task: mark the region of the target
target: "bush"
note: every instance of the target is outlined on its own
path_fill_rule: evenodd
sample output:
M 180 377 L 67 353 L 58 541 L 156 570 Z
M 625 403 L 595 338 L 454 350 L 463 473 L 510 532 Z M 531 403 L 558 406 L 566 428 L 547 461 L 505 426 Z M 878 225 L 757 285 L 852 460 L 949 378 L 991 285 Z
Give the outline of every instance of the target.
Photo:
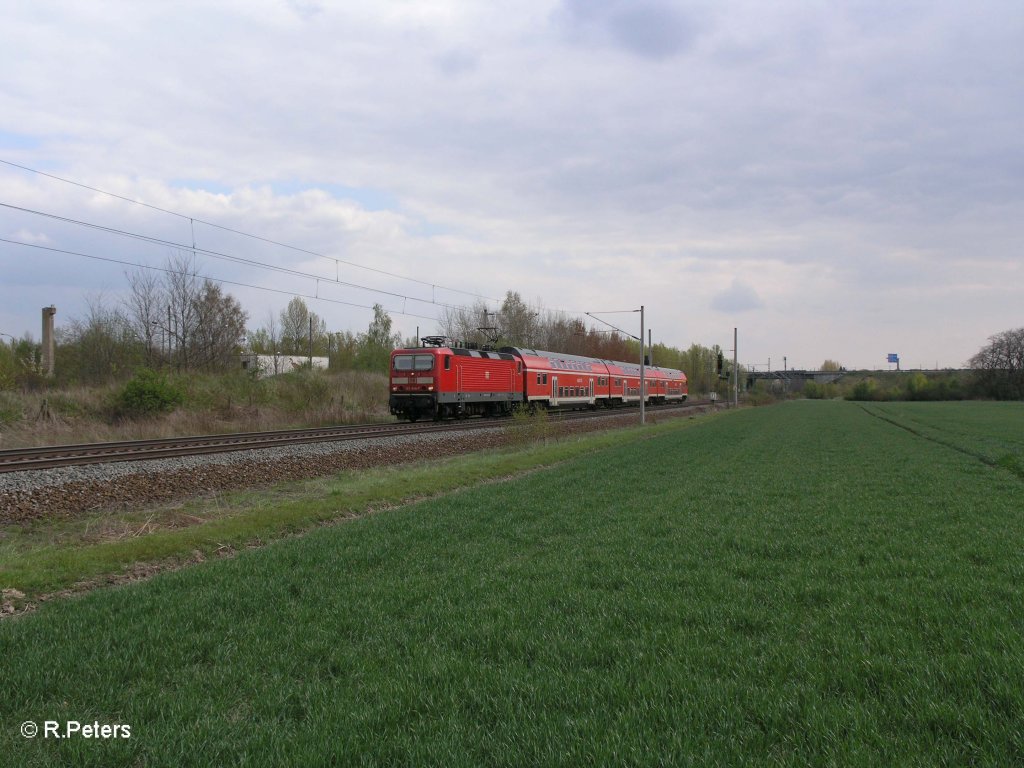
M 804 385 L 802 389 L 803 396 L 808 399 L 820 399 L 827 400 L 837 398 L 839 391 L 837 385 L 833 383 L 820 384 L 813 380 L 809 380 Z
M 547 410 L 543 408 L 527 408 L 521 407 L 514 410 L 512 416 L 512 424 L 508 433 L 513 444 L 522 445 L 541 441 L 545 442 L 552 436 L 553 426 L 548 416 Z
M 23 409 L 21 403 L 17 397 L 11 394 L 0 391 L 0 427 L 12 425 L 23 418 Z
M 136 373 L 115 396 L 115 409 L 118 415 L 133 417 L 165 413 L 184 403 L 185 398 L 183 392 L 175 386 L 163 375 L 148 369 L 139 369 Z
M 288 413 L 301 414 L 311 410 L 322 410 L 332 407 L 335 401 L 335 391 L 334 380 L 322 371 L 311 369 L 307 368 L 293 371 L 274 377 L 273 381 L 276 391 L 278 403 Z
M 869 378 L 857 383 L 853 388 L 846 396 L 846 400 L 857 401 L 882 401 L 891 399 L 886 391 L 879 388 L 875 380 Z
M 778 402 L 780 398 L 774 394 L 763 390 L 755 390 L 745 393 L 742 400 L 745 404 L 757 407 L 760 406 L 770 405 Z

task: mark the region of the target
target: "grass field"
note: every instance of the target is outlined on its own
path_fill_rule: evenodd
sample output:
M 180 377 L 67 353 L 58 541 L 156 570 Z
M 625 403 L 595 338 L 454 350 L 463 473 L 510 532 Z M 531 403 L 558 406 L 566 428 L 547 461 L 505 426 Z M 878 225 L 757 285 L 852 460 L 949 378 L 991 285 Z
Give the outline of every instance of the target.
M 1024 762 L 1024 484 L 1005 456 L 1020 456 L 1024 409 L 1020 404 L 858 404 L 806 401 L 734 413 L 617 448 L 607 447 L 507 482 L 493 483 L 339 525 L 128 587 L 100 590 L 1 625 L 0 751 L 5 765 L 544 765 L 619 764 L 1010 765 Z M 18 726 L 27 719 L 131 724 L 131 739 L 22 739 Z

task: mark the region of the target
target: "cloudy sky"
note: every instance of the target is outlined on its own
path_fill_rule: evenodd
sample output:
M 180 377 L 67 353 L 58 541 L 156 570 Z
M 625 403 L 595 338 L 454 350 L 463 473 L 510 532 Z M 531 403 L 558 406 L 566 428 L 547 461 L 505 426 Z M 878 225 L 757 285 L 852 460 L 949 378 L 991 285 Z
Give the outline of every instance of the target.
M 828 357 L 851 367 L 885 368 L 886 353 L 898 352 L 905 367 L 961 366 L 995 332 L 1024 325 L 1024 44 L 1024 3 L 1006 2 L 559 0 L 520 0 L 516 3 L 280 0 L 105 2 L 90 0 L 7 0 L 0 35 L 0 333 L 38 335 L 40 306 L 56 304 L 58 323 L 83 314 L 89 299 L 120 300 L 128 266 L 86 256 L 157 266 L 195 243 L 199 273 L 226 280 L 257 326 L 299 294 L 336 329 L 365 330 L 377 301 L 389 309 L 402 333 L 431 332 L 442 306 L 515 291 L 546 308 L 598 313 L 645 306 L 655 340 L 684 348 L 693 342 L 731 347 L 733 327 L 739 327 L 741 363 L 812 368 Z M 319 277 L 269 271 L 239 257 Z M 615 324 L 640 324 L 634 315 L 607 316 Z M 161 241 L 123 237 L 99 226 Z M 86 187 L 146 203 L 143 207 Z

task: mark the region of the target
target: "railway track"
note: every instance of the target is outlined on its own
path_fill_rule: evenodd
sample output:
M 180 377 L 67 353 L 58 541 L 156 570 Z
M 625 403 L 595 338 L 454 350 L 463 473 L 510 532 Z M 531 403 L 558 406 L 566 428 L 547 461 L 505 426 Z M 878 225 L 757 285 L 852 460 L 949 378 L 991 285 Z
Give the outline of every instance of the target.
M 487 419 L 472 419 L 463 421 L 416 423 L 348 425 L 322 428 L 296 429 L 159 439 L 49 446 L 30 448 L 0 450 L 0 473 L 103 463 L 134 461 L 268 448 L 280 446 L 331 441 L 345 441 L 449 431 L 464 431 L 505 425 L 510 422 Z M 623 414 L 627 411 L 557 411 L 550 414 L 552 420 L 561 421 Z M 691 402 L 681 405 L 647 406 L 653 412 L 669 409 L 690 409 L 710 404 L 706 402 Z

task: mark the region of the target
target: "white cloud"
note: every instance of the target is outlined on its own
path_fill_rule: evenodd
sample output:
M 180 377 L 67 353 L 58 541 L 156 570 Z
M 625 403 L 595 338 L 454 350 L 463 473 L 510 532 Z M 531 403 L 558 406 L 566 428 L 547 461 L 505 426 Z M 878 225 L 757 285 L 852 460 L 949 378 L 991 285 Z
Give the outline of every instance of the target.
M 735 278 L 727 288 L 716 293 L 711 302 L 711 308 L 719 312 L 731 314 L 744 313 L 764 307 L 764 303 L 754 288 Z
M 741 0 L 698 6 L 665 0 L 525 1 L 511 11 L 446 2 L 372 4 L 289 2 L 104 5 L 67 0 L 8 8 L 0 57 L 0 157 L 300 247 L 495 296 L 510 288 L 553 307 L 580 309 L 647 305 L 653 326 L 672 344 L 724 342 L 723 310 L 755 326 L 744 344 L 755 360 L 804 348 L 851 365 L 874 364 L 876 344 L 895 328 L 925 357 L 959 365 L 995 331 L 1020 324 L 1016 298 L 1024 287 L 1018 252 L 1024 208 L 1019 127 L 1024 117 L 1016 75 L 1023 63 L 1024 10 L 1016 3 L 992 2 L 978 8 L 949 3 L 770 4 Z M 141 210 L 0 165 L 0 201 L 188 241 L 180 219 L 157 220 Z M 0 327 L 35 328 L 37 309 L 51 299 L 23 291 L 42 260 L 0 243 L 6 278 L 0 287 Z M 99 234 L 3 209 L 0 226 L 78 249 L 114 247 Z M 244 246 L 199 227 L 210 244 L 312 268 L 306 256 L 249 241 Z M 119 285 L 123 275 L 69 259 L 63 286 Z M 254 318 L 279 299 L 251 293 Z M 338 310 L 336 322 L 364 326 L 361 315 Z M 136 245 L 125 254 L 162 258 Z
M 31 245 L 49 245 L 52 241 L 49 236 L 43 232 L 32 231 L 24 228 L 22 228 L 13 233 L 12 239 L 18 242 L 27 243 Z

